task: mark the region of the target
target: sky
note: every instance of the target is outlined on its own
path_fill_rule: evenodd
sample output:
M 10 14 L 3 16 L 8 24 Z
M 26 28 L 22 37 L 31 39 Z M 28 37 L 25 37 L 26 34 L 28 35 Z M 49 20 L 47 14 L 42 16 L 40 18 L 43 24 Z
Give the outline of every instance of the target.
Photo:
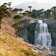
M 12 6 L 18 5 L 25 2 L 30 2 L 35 1 L 40 3 L 44 3 L 49 2 L 56 3 L 56 0 L 1 0 L 0 3 L 0 5 L 6 2 L 6 3 L 11 2 L 12 2 L 12 3 L 11 7 Z

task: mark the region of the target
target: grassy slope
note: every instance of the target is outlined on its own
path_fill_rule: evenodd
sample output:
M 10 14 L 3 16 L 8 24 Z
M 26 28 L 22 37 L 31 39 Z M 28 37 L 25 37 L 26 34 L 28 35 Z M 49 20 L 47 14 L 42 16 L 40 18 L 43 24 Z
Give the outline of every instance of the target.
M 42 56 L 32 51 L 30 47 L 29 47 L 24 44 L 20 43 L 15 40 L 11 38 L 11 35 L 9 35 L 4 32 L 0 29 L 0 56 Z

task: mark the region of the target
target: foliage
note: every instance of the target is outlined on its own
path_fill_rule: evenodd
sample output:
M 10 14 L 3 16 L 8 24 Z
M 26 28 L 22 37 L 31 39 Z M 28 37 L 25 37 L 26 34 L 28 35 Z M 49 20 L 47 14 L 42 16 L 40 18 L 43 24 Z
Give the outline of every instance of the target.
M 18 12 L 20 10 L 17 8 L 15 8 L 11 11 L 14 12 Z
M 7 3 L 3 3 L 1 6 L 1 7 L 6 8 L 7 8 L 7 5 L 6 7 Z
M 8 12 L 10 11 L 7 11 L 7 9 L 3 7 L 0 7 L 0 29 L 1 27 L 1 22 L 3 17 L 10 17 L 12 15 Z
M 23 10 L 24 9 L 20 8 L 19 9 L 21 15 L 21 13 Z
M 7 2 L 9 3 L 4 3 L 0 6 L 6 8 L 8 11 L 9 9 L 9 13 L 12 9 L 11 6 L 11 2 Z M 9 6 L 9 7 L 8 8 L 8 6 Z
M 29 11 L 28 10 L 24 11 L 28 13 Z
M 53 6 L 51 9 L 47 9 L 46 11 L 43 9 L 38 9 L 40 10 L 33 9 L 32 12 L 32 16 L 30 13 L 31 17 L 36 18 L 40 18 L 38 19 L 43 18 L 53 18 L 53 16 L 55 20 L 56 16 L 56 6 Z M 33 6 L 28 6 L 29 9 L 30 7 L 30 12 L 32 7 Z M 28 14 L 29 16 L 29 11 Z
M 16 31 L 16 39 L 18 36 L 18 19 L 21 19 L 23 17 L 19 15 L 15 15 L 13 18 L 14 19 L 17 21 L 17 25 L 15 26 L 17 26 Z
M 3 19 L 4 16 L 9 16 L 10 18 L 11 14 L 10 15 L 9 11 L 7 11 L 7 9 L 1 6 L 0 9 L 0 14 L 1 12 L 0 17 L 1 15 Z
M 52 9 L 54 15 L 54 19 L 56 19 L 56 6 L 54 6 L 50 9 Z
M 31 17 L 36 18 L 37 18 L 37 14 L 36 13 L 32 13 Z
M 17 20 L 21 18 L 23 17 L 19 15 L 16 15 L 12 18 Z
M 24 15 L 28 14 L 25 12 L 26 13 L 21 13 Z
M 30 13 L 31 11 L 32 6 L 28 6 L 29 9 L 30 7 Z

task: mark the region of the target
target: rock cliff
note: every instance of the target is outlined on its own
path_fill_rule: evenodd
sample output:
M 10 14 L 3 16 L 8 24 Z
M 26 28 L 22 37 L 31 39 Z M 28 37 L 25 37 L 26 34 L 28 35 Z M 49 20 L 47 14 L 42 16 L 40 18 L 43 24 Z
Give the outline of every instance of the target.
M 19 23 L 19 29 L 18 27 L 19 31 L 19 36 L 23 37 L 25 40 L 26 41 L 32 44 L 34 44 L 34 37 L 35 27 L 37 23 L 36 19 L 26 19 L 19 21 L 18 25 Z M 43 19 L 42 18 L 43 22 L 47 23 L 49 32 L 51 33 L 52 41 L 52 46 L 56 46 L 56 20 L 52 19 Z
M 42 20 L 48 24 L 48 29 L 51 34 L 52 40 L 52 45 L 54 46 L 55 45 L 56 47 L 56 20 L 52 19 L 51 19 Z

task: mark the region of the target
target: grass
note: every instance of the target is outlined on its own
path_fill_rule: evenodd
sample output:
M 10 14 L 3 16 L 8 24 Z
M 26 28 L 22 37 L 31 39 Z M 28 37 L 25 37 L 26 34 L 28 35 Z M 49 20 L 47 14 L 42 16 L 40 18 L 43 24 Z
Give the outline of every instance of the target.
M 43 55 L 39 55 L 39 54 L 32 51 L 30 47 L 29 47 L 24 44 L 20 43 L 15 40 L 11 38 L 11 36 L 5 33 L 0 29 L 0 56 L 41 56 Z

